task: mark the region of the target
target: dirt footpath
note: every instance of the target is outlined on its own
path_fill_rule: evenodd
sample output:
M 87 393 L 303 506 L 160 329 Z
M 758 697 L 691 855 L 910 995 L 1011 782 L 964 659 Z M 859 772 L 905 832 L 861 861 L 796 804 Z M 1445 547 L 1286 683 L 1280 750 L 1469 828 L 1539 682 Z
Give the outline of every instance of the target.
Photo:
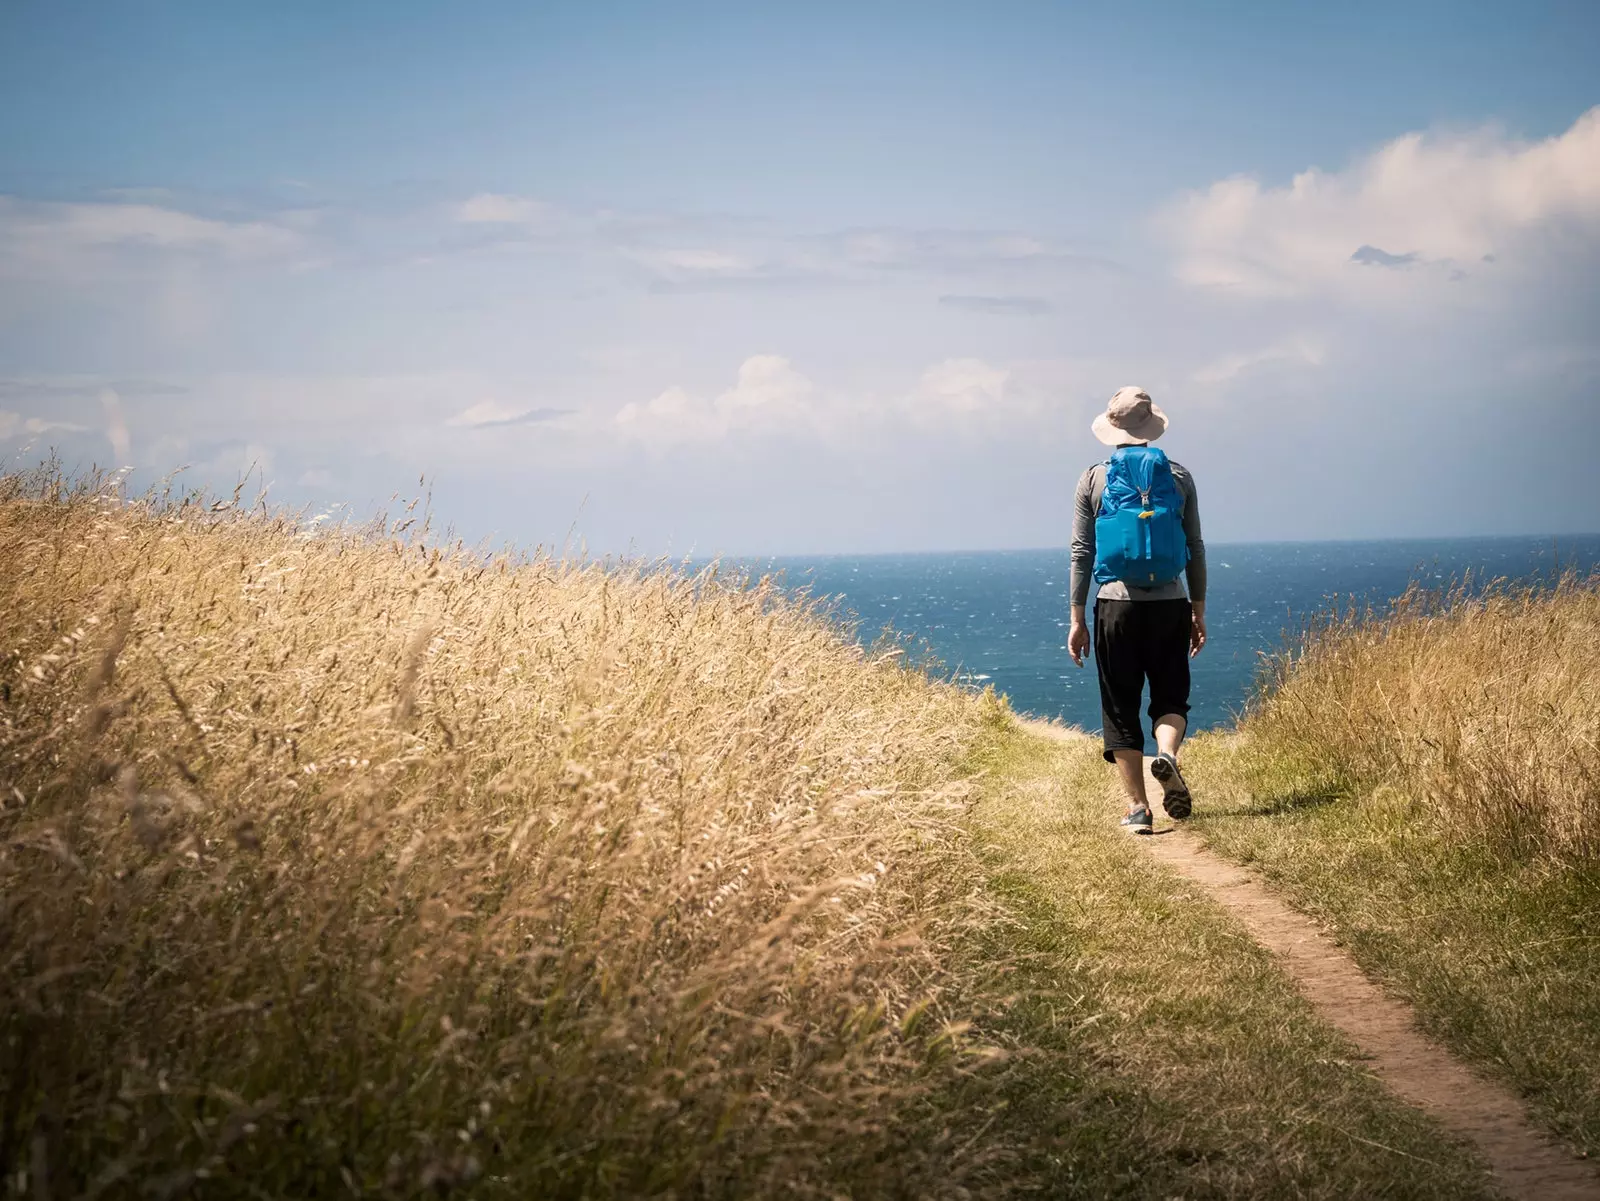
M 1149 853 L 1200 885 L 1235 914 L 1256 940 L 1279 956 L 1301 990 L 1325 1019 L 1345 1033 L 1371 1058 L 1373 1070 L 1391 1089 L 1479 1147 L 1506 1196 L 1522 1201 L 1576 1201 L 1600 1197 L 1600 1170 L 1573 1155 L 1528 1123 L 1522 1105 L 1510 1091 L 1477 1075 L 1447 1050 L 1418 1031 L 1411 1007 L 1384 994 L 1319 926 L 1275 896 L 1256 875 L 1206 850 L 1195 836 L 1165 820 L 1154 834 L 1137 840 Z M 1156 812 L 1165 818 L 1160 806 L 1161 786 L 1148 774 L 1145 781 Z

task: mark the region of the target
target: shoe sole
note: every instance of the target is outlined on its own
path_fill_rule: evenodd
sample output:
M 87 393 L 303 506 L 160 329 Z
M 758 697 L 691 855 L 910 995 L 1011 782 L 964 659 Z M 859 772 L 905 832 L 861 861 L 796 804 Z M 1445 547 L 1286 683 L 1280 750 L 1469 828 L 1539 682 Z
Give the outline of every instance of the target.
M 1170 761 L 1158 757 L 1151 762 L 1151 775 L 1164 787 L 1163 807 L 1170 818 L 1181 821 L 1192 814 L 1192 797 L 1178 769 Z

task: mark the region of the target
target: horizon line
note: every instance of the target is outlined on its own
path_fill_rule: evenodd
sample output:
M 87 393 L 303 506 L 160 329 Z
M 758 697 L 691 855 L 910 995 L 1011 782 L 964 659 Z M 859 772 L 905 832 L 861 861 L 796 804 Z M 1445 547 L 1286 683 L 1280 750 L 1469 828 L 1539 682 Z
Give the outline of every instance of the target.
M 1568 539 L 1600 539 L 1600 530 L 1582 531 L 1526 533 L 1399 535 L 1376 537 L 1273 538 L 1206 541 L 1207 551 L 1228 547 L 1391 544 L 1413 542 L 1549 541 L 1555 543 Z M 870 558 L 892 556 L 947 556 L 956 555 L 1069 553 L 1070 546 L 1064 544 L 1052 546 L 965 547 L 906 550 L 781 551 L 743 552 L 724 551 L 706 555 L 691 553 L 680 556 L 667 552 L 652 557 L 675 558 L 698 563 L 760 559 Z

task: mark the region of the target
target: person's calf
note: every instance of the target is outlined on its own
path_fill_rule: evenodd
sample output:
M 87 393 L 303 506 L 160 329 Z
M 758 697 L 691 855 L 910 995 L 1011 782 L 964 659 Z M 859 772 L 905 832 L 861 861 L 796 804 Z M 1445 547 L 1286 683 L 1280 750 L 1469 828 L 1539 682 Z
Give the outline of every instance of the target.
M 1121 748 L 1111 751 L 1118 773 L 1119 779 L 1128 802 L 1129 810 L 1148 809 L 1144 770 L 1144 758 L 1142 749 Z
M 1166 753 L 1176 759 L 1182 742 L 1186 734 L 1187 724 L 1186 715 L 1173 713 L 1162 715 L 1154 720 L 1154 733 L 1159 753 Z

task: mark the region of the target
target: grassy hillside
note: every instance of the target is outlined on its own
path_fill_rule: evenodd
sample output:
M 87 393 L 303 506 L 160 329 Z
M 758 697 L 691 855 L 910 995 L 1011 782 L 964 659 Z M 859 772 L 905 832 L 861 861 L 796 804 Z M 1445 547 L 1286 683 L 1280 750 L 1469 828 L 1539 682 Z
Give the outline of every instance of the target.
M 1542 588 L 1497 587 L 1480 596 L 1411 594 L 1390 617 L 1352 614 L 1318 632 L 1295 659 L 1279 661 L 1269 689 L 1233 736 L 1203 736 L 1191 748 L 1199 827 L 1214 848 L 1257 863 L 1306 908 L 1336 926 L 1365 966 L 1415 1003 L 1426 1025 L 1458 1050 L 1523 1091 L 1548 1126 L 1591 1155 L 1600 1155 L 1600 752 L 1594 707 L 1600 698 L 1600 576 Z
M 45 1154 L 63 1190 L 99 1179 L 209 1173 L 254 1180 L 270 1193 L 442 1185 L 490 1176 L 540 1181 L 548 1193 L 763 1190 L 763 1182 L 879 1181 L 939 1195 L 987 1178 L 997 1157 L 959 1148 L 909 1159 L 929 1089 L 981 1070 L 988 1051 L 968 1030 L 982 1003 L 960 998 L 949 943 L 988 910 L 981 870 L 958 826 L 971 791 L 959 764 L 1001 710 L 863 652 L 764 584 L 425 549 L 408 521 L 317 535 L 292 520 L 187 505 L 130 505 L 39 478 L 8 480 L 0 511 L 4 811 L 0 887 L 0 987 L 6 1023 L 0 1140 L 10 1163 Z
M 1000 702 L 938 684 L 873 651 L 765 583 L 429 548 L 410 518 L 325 533 L 292 519 L 187 501 L 131 503 L 42 474 L 0 483 L 0 1186 L 14 1196 L 1046 1196 L 1245 1197 L 1283 1186 L 1307 1196 L 1467 1197 L 1482 1188 L 1479 1170 L 1428 1122 L 1383 1094 L 1260 952 L 1119 836 L 1092 743 L 1045 744 L 1019 730 Z

